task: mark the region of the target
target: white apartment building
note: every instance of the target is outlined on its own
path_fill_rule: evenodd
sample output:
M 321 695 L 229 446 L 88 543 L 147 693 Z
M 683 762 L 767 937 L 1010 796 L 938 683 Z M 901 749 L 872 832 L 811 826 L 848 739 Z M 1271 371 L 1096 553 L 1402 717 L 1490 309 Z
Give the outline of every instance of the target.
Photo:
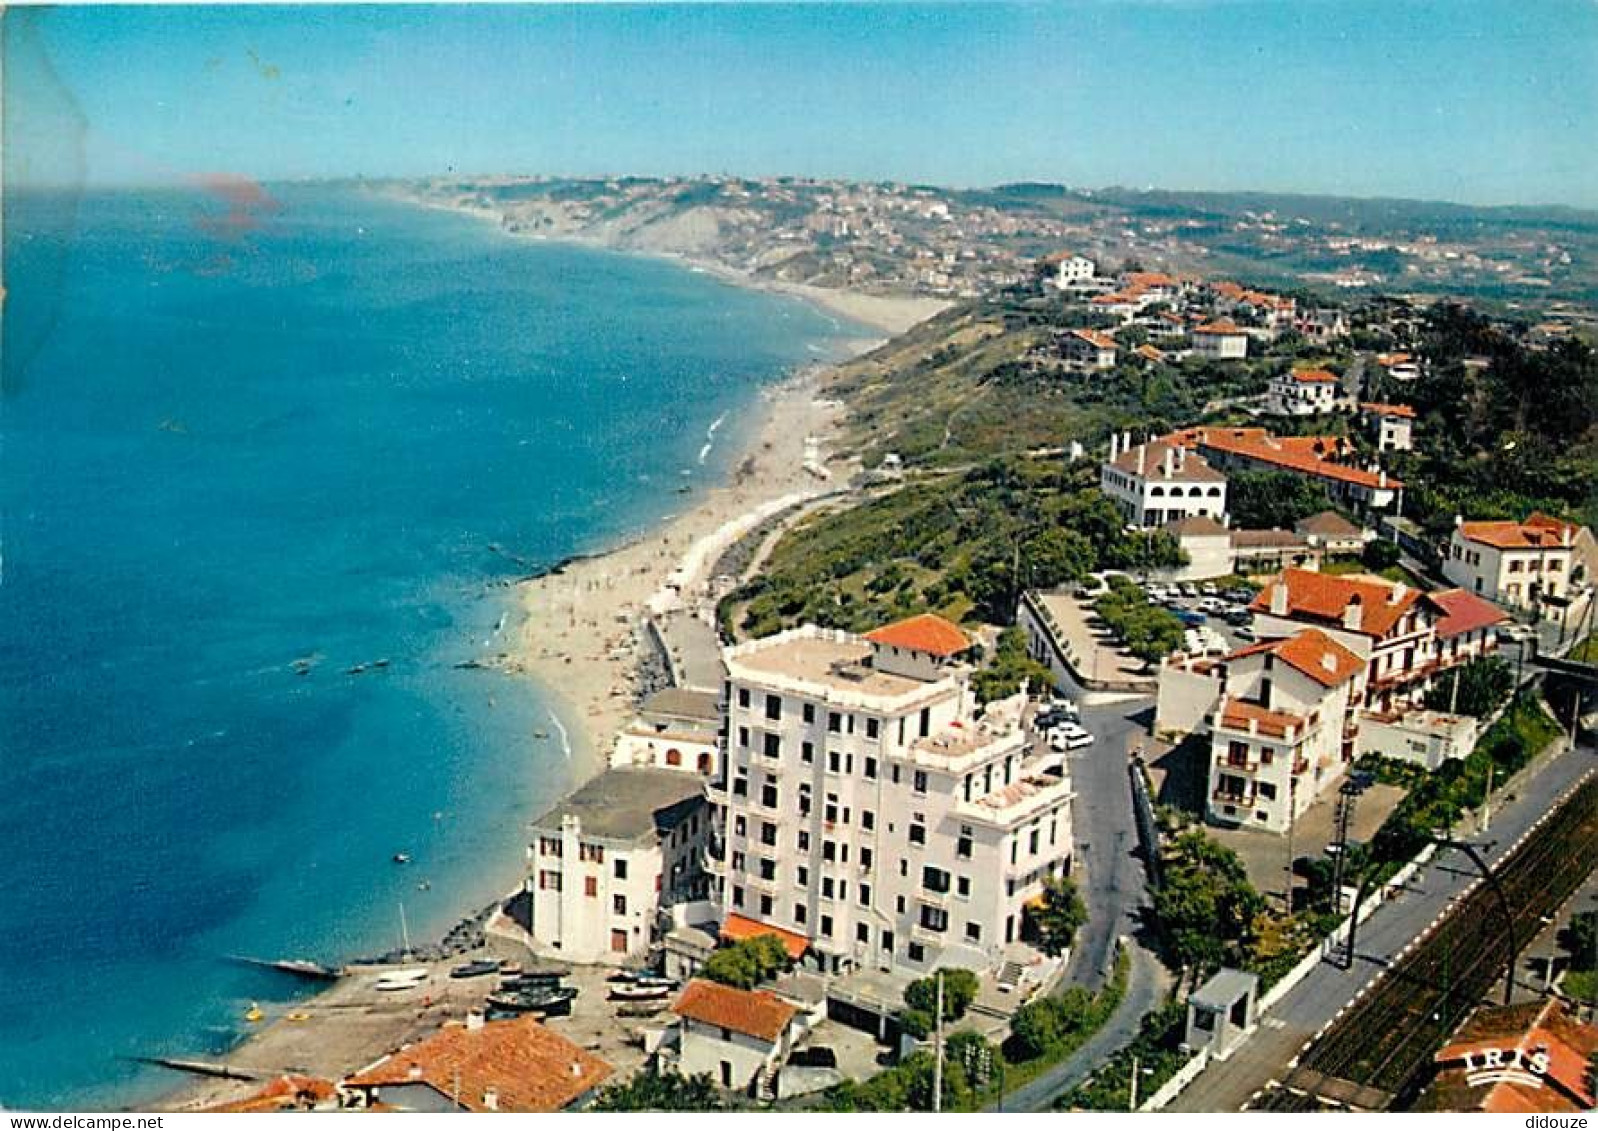
M 619 730 L 610 758 L 612 768 L 649 767 L 674 770 L 706 777 L 715 776 L 719 767 L 720 706 L 717 693 L 674 687 L 655 692 L 642 703 L 635 718 Z
M 1323 369 L 1301 369 L 1275 375 L 1269 380 L 1267 394 L 1267 408 L 1272 414 L 1286 416 L 1310 416 L 1332 412 L 1336 409 L 1339 386 L 1337 375 Z
M 1071 784 L 1062 755 L 1035 752 L 1021 694 L 978 711 L 963 658 L 972 645 L 963 632 L 942 618 L 923 614 L 861 636 L 808 626 L 728 648 L 726 776 L 708 789 L 721 832 L 707 862 L 729 922 L 748 920 L 807 941 L 811 963 L 830 973 L 866 968 L 927 972 L 941 963 L 985 970 L 999 962 L 1005 945 L 1021 939 L 1027 904 L 1042 894 L 1044 879 L 1071 868 Z
M 1057 288 L 1063 290 L 1070 289 L 1092 280 L 1096 270 L 1095 261 L 1080 255 L 1065 255 L 1050 258 L 1056 270 L 1052 281 Z
M 1147 530 L 1192 517 L 1206 517 L 1225 524 L 1227 479 L 1201 456 L 1169 441 L 1151 441 L 1133 446 L 1129 433 L 1111 437 L 1109 459 L 1101 465 L 1100 486 L 1105 495 L 1118 505 L 1128 524 Z
M 1557 617 L 1587 581 L 1577 546 L 1585 528 L 1535 512 L 1525 522 L 1456 520 L 1442 568 L 1447 578 L 1466 590 L 1506 606 Z
M 528 850 L 529 874 L 525 886 L 530 906 L 529 929 L 537 951 L 579 963 L 625 963 L 646 956 L 656 941 L 660 908 L 702 897 L 706 887 L 702 857 L 712 827 L 700 777 L 679 770 L 629 768 L 604 771 L 532 824 Z
M 1077 368 L 1094 371 L 1112 370 L 1116 362 L 1117 346 L 1114 338 L 1100 331 L 1088 329 L 1071 329 L 1060 337 L 1060 350 L 1065 359 Z

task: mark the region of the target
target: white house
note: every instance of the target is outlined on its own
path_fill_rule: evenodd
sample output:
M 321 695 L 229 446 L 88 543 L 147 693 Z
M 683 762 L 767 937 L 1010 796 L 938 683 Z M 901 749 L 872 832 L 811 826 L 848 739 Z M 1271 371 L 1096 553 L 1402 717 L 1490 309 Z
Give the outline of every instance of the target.
M 1583 527 L 1535 512 L 1523 522 L 1505 521 L 1468 522 L 1457 518 L 1442 569 L 1448 579 L 1468 591 L 1513 608 L 1535 611 L 1543 617 L 1558 618 L 1568 607 L 1570 600 L 1587 586 L 1586 570 L 1577 550 L 1578 540 L 1586 533 Z
M 861 636 L 808 626 L 728 648 L 726 775 L 709 788 L 721 832 L 708 861 L 730 921 L 736 916 L 799 938 L 813 963 L 828 973 L 871 968 L 925 973 L 941 963 L 981 970 L 998 965 L 1007 945 L 1022 938 L 1027 903 L 1041 895 L 1046 879 L 1070 870 L 1072 787 L 1063 755 L 1037 749 L 1025 720 L 1024 695 L 978 707 L 964 660 L 973 645 L 959 628 L 936 616 L 922 614 Z
M 1199 356 L 1217 360 L 1235 360 L 1247 358 L 1249 334 L 1230 321 L 1222 320 L 1195 327 L 1191 332 L 1193 351 Z
M 1231 574 L 1234 569 L 1232 542 L 1233 533 L 1214 518 L 1204 515 L 1183 518 L 1166 524 L 1161 529 L 1175 538 L 1187 558 L 1187 564 L 1161 573 L 1162 577 L 1176 582 L 1211 579 Z
M 1415 410 L 1409 405 L 1368 402 L 1360 405 L 1361 416 L 1366 429 L 1375 441 L 1378 451 L 1413 451 L 1413 428 L 1416 415 Z
M 1357 556 L 1362 552 L 1367 543 L 1375 539 L 1374 533 L 1366 530 L 1332 510 L 1326 510 L 1297 521 L 1294 525 L 1295 532 L 1303 536 L 1308 543 L 1328 556 Z
M 1128 523 L 1142 529 L 1151 529 L 1192 517 L 1205 517 L 1222 522 L 1226 512 L 1226 478 L 1203 458 L 1180 445 L 1164 441 L 1151 441 L 1133 446 L 1129 434 L 1112 435 L 1108 460 L 1101 465 L 1100 486 L 1105 495 L 1118 506 Z
M 1065 290 L 1073 288 L 1093 280 L 1097 266 L 1094 261 L 1081 255 L 1061 253 L 1047 258 L 1044 262 L 1054 268 L 1053 283 L 1058 289 Z
M 697 978 L 688 984 L 672 1009 L 680 1024 L 675 1068 L 685 1076 L 708 1074 L 722 1089 L 744 1091 L 765 1099 L 776 1094 L 778 1074 L 800 1032 L 802 1015 L 795 1006 L 769 992 L 744 990 Z
M 1272 377 L 1268 383 L 1267 408 L 1273 414 L 1287 416 L 1307 416 L 1333 412 L 1337 405 L 1339 383 L 1336 375 L 1325 369 L 1295 369 Z
M 718 693 L 676 687 L 660 690 L 644 700 L 635 718 L 619 730 L 610 760 L 612 767 L 649 767 L 675 770 L 710 778 L 718 772 L 720 711 Z
M 625 963 L 647 955 L 657 940 L 659 909 L 703 896 L 707 885 L 702 866 L 704 849 L 710 833 L 710 818 L 699 776 L 674 769 L 608 769 L 530 825 L 529 876 L 525 885 L 530 905 L 529 929 L 537 951 L 580 963 Z
M 1404 482 L 1368 462 L 1356 462 L 1358 458 L 1347 438 L 1336 436 L 1275 436 L 1266 429 L 1250 427 L 1195 427 L 1172 433 L 1163 439 L 1195 449 L 1219 470 L 1278 471 L 1311 478 L 1323 488 L 1331 499 L 1359 513 L 1400 508 Z
M 1087 329 L 1073 329 L 1060 336 L 1060 351 L 1067 361 L 1078 368 L 1089 370 L 1106 370 L 1115 367 L 1117 346 L 1114 338 L 1100 331 Z
M 1440 768 L 1446 761 L 1467 758 L 1474 748 L 1480 730 L 1477 721 L 1471 717 L 1427 710 L 1417 710 L 1394 715 L 1367 712 L 1360 718 L 1356 750 L 1357 756 L 1374 754 L 1410 762 L 1430 771 Z

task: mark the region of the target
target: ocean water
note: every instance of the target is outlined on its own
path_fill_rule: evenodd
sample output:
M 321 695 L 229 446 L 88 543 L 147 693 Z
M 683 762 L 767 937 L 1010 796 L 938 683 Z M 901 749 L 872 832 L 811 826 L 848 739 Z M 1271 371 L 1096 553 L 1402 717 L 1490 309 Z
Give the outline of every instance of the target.
M 435 935 L 518 880 L 522 825 L 571 784 L 578 766 L 562 748 L 549 701 L 527 682 L 454 664 L 497 651 L 516 623 L 509 581 L 574 553 L 597 550 L 685 504 L 680 490 L 725 474 L 741 416 L 763 383 L 837 348 L 846 327 L 808 307 L 655 261 L 509 239 L 479 221 L 395 203 L 356 189 L 222 185 L 215 191 L 7 196 L 0 468 L 0 1105 L 13 1108 L 137 1105 L 179 1082 L 125 1057 L 215 1054 L 240 1037 L 246 1003 L 290 1001 L 294 983 L 227 962 L 228 954 L 343 960 L 397 946 L 402 902 L 414 940 Z M 347 669 L 382 657 L 390 665 L 353 676 Z

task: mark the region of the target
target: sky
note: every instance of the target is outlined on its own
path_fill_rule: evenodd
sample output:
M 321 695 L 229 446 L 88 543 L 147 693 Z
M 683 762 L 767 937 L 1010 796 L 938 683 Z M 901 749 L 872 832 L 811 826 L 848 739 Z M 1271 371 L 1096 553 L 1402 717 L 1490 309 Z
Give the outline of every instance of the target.
M 1586 0 L 1065 0 L 1025 4 L 1002 3 L 92 7 L 8 10 L 4 23 L 5 174 L 9 185 L 174 183 L 219 173 L 255 179 L 490 173 L 567 175 L 735 173 L 907 181 L 959 187 L 1032 180 L 1075 185 L 1305 192 L 1497 203 L 1598 205 L 1598 3 Z

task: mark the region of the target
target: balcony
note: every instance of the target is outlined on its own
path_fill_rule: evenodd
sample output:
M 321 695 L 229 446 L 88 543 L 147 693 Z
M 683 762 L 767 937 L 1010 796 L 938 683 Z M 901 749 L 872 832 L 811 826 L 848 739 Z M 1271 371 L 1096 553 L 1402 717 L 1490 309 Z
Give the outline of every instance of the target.
M 1229 755 L 1221 754 L 1216 757 L 1215 763 L 1218 768 L 1231 772 L 1251 774 L 1256 773 L 1261 767 L 1262 763 L 1257 760 L 1232 760 Z

